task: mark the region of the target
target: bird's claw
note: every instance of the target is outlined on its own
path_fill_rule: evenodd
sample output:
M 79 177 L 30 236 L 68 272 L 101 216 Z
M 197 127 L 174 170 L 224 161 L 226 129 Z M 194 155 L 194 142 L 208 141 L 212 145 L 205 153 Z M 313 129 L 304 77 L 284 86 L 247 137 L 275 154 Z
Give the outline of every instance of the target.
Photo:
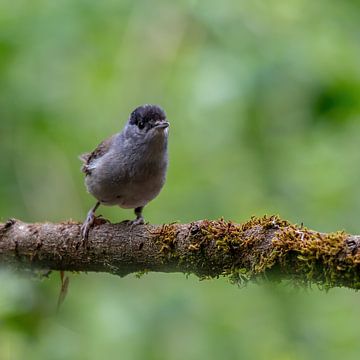
M 92 224 L 88 222 L 85 221 L 81 227 L 81 236 L 83 241 L 86 241 L 88 238 L 89 233 L 90 229 L 92 226 Z
M 145 222 L 143 217 L 142 216 L 137 218 L 131 221 L 132 225 L 143 225 Z
M 141 217 L 137 217 L 136 219 L 132 220 L 128 220 L 128 222 L 131 228 L 132 228 L 139 225 L 144 225 L 145 223 L 144 219 L 141 215 Z
M 86 218 L 84 222 L 81 227 L 81 235 L 83 240 L 86 241 L 88 238 L 89 232 L 90 230 L 93 226 L 95 222 L 95 214 L 93 210 L 90 210 L 88 213 Z
M 102 215 L 95 216 L 95 212 L 90 211 L 89 212 L 86 219 L 81 227 L 81 233 L 83 240 L 88 240 L 89 230 L 95 226 L 102 225 L 108 223 L 110 223 L 110 221 L 102 217 Z

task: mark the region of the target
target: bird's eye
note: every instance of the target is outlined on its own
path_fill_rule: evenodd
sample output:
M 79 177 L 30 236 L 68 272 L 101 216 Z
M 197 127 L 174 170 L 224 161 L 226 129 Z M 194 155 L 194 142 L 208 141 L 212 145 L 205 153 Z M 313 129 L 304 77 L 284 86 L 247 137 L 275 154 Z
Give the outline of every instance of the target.
M 145 125 L 143 121 L 139 121 L 138 125 L 139 129 L 143 129 Z

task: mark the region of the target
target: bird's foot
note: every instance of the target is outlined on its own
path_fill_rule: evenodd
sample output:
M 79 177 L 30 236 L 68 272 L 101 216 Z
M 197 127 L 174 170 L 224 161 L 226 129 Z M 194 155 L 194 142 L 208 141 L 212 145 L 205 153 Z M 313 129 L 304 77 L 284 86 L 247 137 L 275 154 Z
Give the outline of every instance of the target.
M 104 218 L 100 215 L 96 216 L 94 212 L 90 210 L 85 221 L 84 222 L 81 227 L 81 232 L 82 238 L 85 242 L 88 238 L 90 229 L 96 226 L 102 225 L 108 223 L 110 223 L 110 221 Z
M 131 227 L 132 227 L 140 225 L 144 225 L 145 223 L 144 219 L 142 216 L 140 217 L 135 218 L 137 219 L 131 220 L 128 221 Z
M 143 216 L 139 217 L 132 221 L 132 224 L 135 225 L 141 225 L 145 224 L 144 218 L 142 217 Z
M 95 212 L 100 205 L 100 204 L 99 200 L 91 210 L 90 209 L 85 220 L 82 226 L 81 227 L 81 234 L 83 241 L 86 241 L 88 238 L 89 232 L 91 228 L 95 225 L 97 225 L 97 217 L 95 216 Z
M 96 213 L 92 210 L 91 209 L 88 213 L 86 218 L 84 222 L 81 227 L 81 235 L 83 240 L 86 241 L 88 238 L 89 233 L 90 229 L 94 226 L 96 217 L 95 214 Z
M 142 217 L 143 205 L 142 207 L 138 207 L 134 209 L 135 215 L 136 215 L 136 219 L 130 222 L 131 226 L 141 225 L 145 224 L 145 222 L 143 216 Z

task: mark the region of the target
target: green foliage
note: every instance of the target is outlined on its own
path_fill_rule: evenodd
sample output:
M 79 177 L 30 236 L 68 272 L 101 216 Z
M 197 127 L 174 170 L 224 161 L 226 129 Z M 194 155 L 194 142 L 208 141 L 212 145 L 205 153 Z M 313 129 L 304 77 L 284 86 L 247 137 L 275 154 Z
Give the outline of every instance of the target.
M 144 210 L 145 218 L 152 223 L 160 223 L 222 217 L 238 222 L 267 213 L 280 213 L 282 217 L 324 232 L 344 229 L 349 233 L 359 233 L 360 189 L 360 140 L 359 1 L 241 1 L 188 0 L 180 1 L 44 1 L 2 0 L 0 4 L 0 216 L 3 221 L 13 216 L 28 221 L 82 219 L 94 201 L 85 191 L 77 155 L 91 149 L 104 138 L 120 129 L 135 106 L 146 102 L 162 104 L 170 119 L 170 165 L 167 183 L 161 195 Z M 202 281 L 177 275 L 150 274 L 138 280 L 132 276 L 122 279 L 105 275 L 72 275 L 68 297 L 59 314 L 54 314 L 60 284 L 57 274 L 40 283 L 3 272 L 0 276 L 0 359 L 97 359 L 101 357 L 132 359 L 208 359 L 231 358 L 254 359 L 357 359 L 360 350 L 357 338 L 358 294 L 348 290 L 334 290 L 327 294 L 316 291 L 295 293 L 281 286 L 248 287 L 241 291 L 222 280 Z M 130 212 L 116 208 L 102 208 L 100 212 L 113 222 L 133 217 Z

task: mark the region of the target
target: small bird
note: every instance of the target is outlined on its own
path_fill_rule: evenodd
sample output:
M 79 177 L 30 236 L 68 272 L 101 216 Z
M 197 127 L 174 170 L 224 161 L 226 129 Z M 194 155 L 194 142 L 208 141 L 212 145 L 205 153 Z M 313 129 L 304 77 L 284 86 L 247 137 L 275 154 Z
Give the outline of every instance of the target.
M 89 232 L 96 219 L 95 212 L 100 205 L 116 205 L 126 209 L 135 209 L 136 219 L 131 222 L 135 225 L 144 224 L 142 213 L 144 206 L 158 195 L 165 182 L 168 160 L 167 148 L 169 123 L 162 108 L 156 105 L 145 104 L 136 108 L 131 114 L 123 130 L 100 143 L 94 151 L 79 156 L 83 163 L 81 170 L 85 173 L 85 182 L 88 192 L 98 200 L 95 206 L 88 212 L 87 217 L 81 228 L 81 233 L 84 240 L 88 238 Z

